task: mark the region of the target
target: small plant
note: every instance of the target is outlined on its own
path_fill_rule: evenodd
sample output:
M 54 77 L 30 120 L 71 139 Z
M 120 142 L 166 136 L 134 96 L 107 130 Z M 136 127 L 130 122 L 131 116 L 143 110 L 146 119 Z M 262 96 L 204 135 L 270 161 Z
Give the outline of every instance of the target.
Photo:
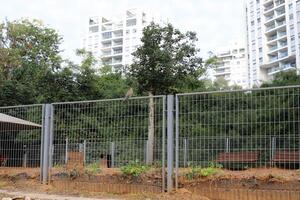
M 129 176 L 137 177 L 149 170 L 149 167 L 145 165 L 144 165 L 138 161 L 133 161 L 135 162 L 131 162 L 127 165 L 123 167 L 121 167 L 121 171 L 124 175 Z
M 101 172 L 101 169 L 99 167 L 99 163 L 97 162 L 93 162 L 95 163 L 90 164 L 85 167 L 85 173 L 89 175 L 96 175 Z
M 190 171 L 185 174 L 186 178 L 190 180 L 193 179 L 201 177 L 207 177 L 219 173 L 219 169 L 223 167 L 222 165 L 214 163 L 210 163 L 208 167 L 205 168 L 192 166 Z

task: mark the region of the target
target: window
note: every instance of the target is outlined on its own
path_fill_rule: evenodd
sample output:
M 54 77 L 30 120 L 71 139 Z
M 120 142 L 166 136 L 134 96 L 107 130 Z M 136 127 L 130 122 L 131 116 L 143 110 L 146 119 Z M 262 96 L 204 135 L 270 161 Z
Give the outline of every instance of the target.
M 102 33 L 102 38 L 104 39 L 108 39 L 112 37 L 112 32 L 105 32 L 107 33 Z
M 130 30 L 128 28 L 126 31 L 126 34 L 129 34 L 130 32 Z
M 134 34 L 135 33 L 138 31 L 135 29 L 132 30 Z
M 127 27 L 131 26 L 135 26 L 137 22 L 137 20 L 135 19 L 131 19 L 126 21 L 126 25 Z
M 93 27 L 89 27 L 89 31 L 90 33 L 94 33 L 99 31 L 99 27 L 97 26 L 91 26 Z

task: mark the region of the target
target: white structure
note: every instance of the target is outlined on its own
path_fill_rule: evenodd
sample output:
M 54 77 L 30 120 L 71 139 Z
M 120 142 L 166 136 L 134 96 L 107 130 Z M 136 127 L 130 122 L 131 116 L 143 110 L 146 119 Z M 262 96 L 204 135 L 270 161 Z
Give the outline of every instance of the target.
M 249 72 L 248 76 L 249 80 L 249 86 L 252 87 L 256 85 L 259 85 L 264 81 L 272 79 L 273 75 L 281 71 L 288 70 L 299 70 L 300 66 L 300 0 L 247 0 L 246 7 L 247 37 L 248 63 Z
M 84 40 L 84 48 L 88 51 L 92 52 L 95 57 L 101 58 L 102 64 L 112 66 L 114 71 L 126 71 L 126 66 L 132 63 L 132 54 L 137 48 L 141 43 L 142 32 L 144 27 L 149 24 L 152 19 L 143 11 L 139 9 L 131 9 L 123 12 L 123 13 L 112 18 L 102 17 L 90 17 L 88 25 L 88 32 L 87 36 Z
M 248 83 L 248 75 L 246 57 L 245 45 L 242 44 L 237 42 L 229 46 L 219 48 L 216 53 L 216 55 L 219 59 L 220 60 L 218 65 L 214 71 L 214 75 L 215 79 L 224 79 L 229 82 L 227 83 L 231 86 L 235 85 L 240 86 L 243 88 L 247 88 L 249 84 Z

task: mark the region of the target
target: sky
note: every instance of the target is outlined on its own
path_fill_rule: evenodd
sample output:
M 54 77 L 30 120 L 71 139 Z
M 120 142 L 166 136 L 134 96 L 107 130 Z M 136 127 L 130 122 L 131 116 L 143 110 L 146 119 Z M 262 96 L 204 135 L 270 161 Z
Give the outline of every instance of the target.
M 75 50 L 82 47 L 82 40 L 86 31 L 89 16 L 102 15 L 100 16 L 112 15 L 112 13 L 119 13 L 125 9 L 138 7 L 160 15 L 182 31 L 196 31 L 199 39 L 197 46 L 201 49 L 202 56 L 209 51 L 213 51 L 221 46 L 225 46 L 237 40 L 242 42 L 245 36 L 244 25 L 244 0 L 0 0 L 2 6 L 0 8 L 0 20 L 16 20 L 22 18 L 33 18 L 42 20 L 47 25 L 57 30 L 63 38 L 63 43 L 61 47 L 64 57 L 76 61 Z

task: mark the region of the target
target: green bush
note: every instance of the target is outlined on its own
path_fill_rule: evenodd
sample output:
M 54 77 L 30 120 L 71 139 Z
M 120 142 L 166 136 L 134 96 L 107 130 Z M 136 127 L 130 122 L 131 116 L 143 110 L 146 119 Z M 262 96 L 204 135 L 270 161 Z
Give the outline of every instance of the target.
M 138 161 L 133 161 L 135 162 L 131 162 L 127 165 L 123 167 L 121 167 L 121 171 L 124 175 L 137 177 L 149 170 L 149 167 L 145 165 L 144 165 Z
M 202 177 L 206 177 L 220 173 L 219 172 L 220 168 L 222 168 L 222 165 L 211 163 L 210 163 L 208 167 L 202 168 L 203 167 L 192 166 L 190 170 L 190 171 L 185 174 L 186 178 L 190 180 L 196 178 Z
M 101 169 L 99 167 L 99 163 L 97 162 L 90 164 L 85 167 L 85 173 L 89 175 L 95 175 L 101 172 Z

